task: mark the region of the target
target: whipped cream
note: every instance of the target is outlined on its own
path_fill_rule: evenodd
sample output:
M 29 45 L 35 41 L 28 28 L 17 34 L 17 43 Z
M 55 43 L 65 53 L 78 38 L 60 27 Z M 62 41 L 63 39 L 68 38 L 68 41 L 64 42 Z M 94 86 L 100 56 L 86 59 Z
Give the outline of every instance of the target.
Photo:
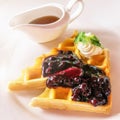
M 91 44 L 90 42 L 85 44 L 81 42 L 80 41 L 77 45 L 77 47 L 84 56 L 88 58 L 94 55 L 101 54 L 103 50 L 101 47 Z
M 90 42 L 86 43 L 79 42 L 77 45 L 77 47 L 84 56 L 88 58 L 94 55 L 97 55 L 102 53 L 103 49 L 100 47 L 95 45 Z M 93 35 L 90 33 L 85 33 L 86 37 L 87 36 Z

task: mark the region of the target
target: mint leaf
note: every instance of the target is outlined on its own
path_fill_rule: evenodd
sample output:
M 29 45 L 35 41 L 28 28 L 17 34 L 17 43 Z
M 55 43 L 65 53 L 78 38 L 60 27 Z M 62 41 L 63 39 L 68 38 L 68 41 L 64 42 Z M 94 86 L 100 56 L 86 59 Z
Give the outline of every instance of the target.
M 99 40 L 94 34 L 90 34 L 88 35 L 84 32 L 80 32 L 77 36 L 74 41 L 75 44 L 79 44 L 77 43 L 82 42 L 84 44 L 90 43 L 96 46 L 103 48 Z
M 83 43 L 87 41 L 84 40 L 85 36 L 85 32 L 80 32 L 75 39 L 74 43 L 75 41 L 76 45 L 78 42 L 83 42 Z

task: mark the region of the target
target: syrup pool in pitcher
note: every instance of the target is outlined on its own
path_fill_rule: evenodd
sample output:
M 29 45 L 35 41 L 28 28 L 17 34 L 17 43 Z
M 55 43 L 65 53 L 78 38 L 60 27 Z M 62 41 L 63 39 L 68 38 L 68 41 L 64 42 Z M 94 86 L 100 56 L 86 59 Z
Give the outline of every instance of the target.
M 33 20 L 28 24 L 49 24 L 57 21 L 58 19 L 59 21 L 59 18 L 55 16 L 45 16 L 37 18 Z

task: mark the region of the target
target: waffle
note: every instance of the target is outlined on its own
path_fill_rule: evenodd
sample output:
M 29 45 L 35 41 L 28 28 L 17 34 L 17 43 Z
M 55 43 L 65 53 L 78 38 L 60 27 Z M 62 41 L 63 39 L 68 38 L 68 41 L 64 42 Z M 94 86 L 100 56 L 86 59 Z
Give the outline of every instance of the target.
M 24 69 L 22 75 L 17 80 L 11 81 L 9 83 L 9 89 L 13 91 L 20 90 L 27 90 L 40 89 L 45 88 L 44 92 L 40 95 L 34 98 L 30 101 L 30 105 L 34 107 L 39 107 L 45 109 L 58 109 L 65 110 L 84 111 L 91 112 L 108 114 L 110 111 L 112 104 L 112 95 L 110 94 L 108 98 L 108 102 L 107 104 L 103 106 L 99 106 L 95 107 L 89 103 L 85 102 L 81 102 L 73 101 L 71 100 L 72 90 L 69 88 L 58 87 L 54 89 L 50 88 L 52 89 L 46 87 L 46 82 L 47 78 L 44 78 L 42 75 L 42 68 L 41 70 L 42 65 L 42 61 L 47 57 L 51 55 L 56 55 L 58 52 L 58 50 L 62 50 L 66 51 L 69 50 L 76 54 L 78 57 L 78 58 L 82 59 L 85 63 L 89 64 L 94 65 L 100 68 L 105 72 L 108 77 L 110 77 L 110 68 L 109 53 L 108 49 L 103 49 L 103 50 L 102 54 L 98 55 L 95 55 L 88 59 L 83 56 L 79 51 L 74 44 L 74 40 L 76 36 L 78 33 L 76 30 L 73 35 L 69 38 L 68 38 L 58 45 L 58 47 L 53 49 L 47 54 L 45 54 L 37 58 L 34 65 L 31 67 Z
M 30 103 L 33 107 L 39 107 L 45 109 L 55 109 L 68 110 L 83 111 L 99 113 L 109 114 L 112 104 L 112 95 L 110 94 L 108 98 L 108 102 L 107 104 L 103 106 L 99 106 L 95 107 L 89 103 L 85 102 L 79 102 L 73 101 L 71 100 L 72 90 L 69 88 L 58 87 L 54 89 L 53 88 L 51 89 L 46 87 L 45 91 L 40 95 L 39 96 L 32 99 Z M 70 37 L 72 38 L 67 39 L 63 42 L 60 45 L 59 43 L 58 49 L 63 50 L 70 50 L 74 52 L 78 57 L 84 60 L 84 62 L 88 63 L 89 64 L 94 65 L 102 69 L 106 74 L 106 75 L 110 77 L 110 68 L 109 53 L 108 49 L 104 49 L 102 54 L 93 56 L 89 59 L 84 58 L 80 52 L 78 52 L 78 50 L 74 45 L 74 38 L 75 36 Z M 76 35 L 75 33 L 74 35 Z

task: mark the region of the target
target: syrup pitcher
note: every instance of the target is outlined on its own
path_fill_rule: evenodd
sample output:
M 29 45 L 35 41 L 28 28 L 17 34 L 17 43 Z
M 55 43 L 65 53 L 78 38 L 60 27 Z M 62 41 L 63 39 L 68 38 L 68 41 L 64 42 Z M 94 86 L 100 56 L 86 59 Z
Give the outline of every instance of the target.
M 26 11 L 15 16 L 10 20 L 9 25 L 15 30 L 20 30 L 24 32 L 29 35 L 29 36 L 33 38 L 31 39 L 39 43 L 42 43 L 57 39 L 66 29 L 69 24 L 79 16 L 83 9 L 83 1 L 81 0 L 71 0 L 66 7 L 60 4 L 56 3 L 51 3 Z M 76 8 L 73 12 L 72 10 L 73 6 L 76 5 Z

